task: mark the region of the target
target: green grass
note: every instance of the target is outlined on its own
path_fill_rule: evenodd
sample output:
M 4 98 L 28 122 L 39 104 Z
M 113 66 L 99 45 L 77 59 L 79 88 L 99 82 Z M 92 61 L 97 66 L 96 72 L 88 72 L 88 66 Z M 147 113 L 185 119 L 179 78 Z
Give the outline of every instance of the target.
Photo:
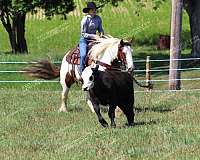
M 90 112 L 85 101 L 85 96 L 83 92 L 79 90 L 73 90 L 69 96 L 70 101 L 68 103 L 70 113 L 58 113 L 60 94 L 57 92 L 42 92 L 38 91 L 32 92 L 26 91 L 20 92 L 16 90 L 8 91 L 2 89 L 0 98 L 1 108 L 0 107 L 1 118 L 0 133 L 1 131 L 0 146 L 0 159 L 193 159 L 198 158 L 200 137 L 199 134 L 199 116 L 200 112 L 199 105 L 199 93 L 161 93 L 163 94 L 153 93 L 143 94 L 137 93 L 135 106 L 136 110 L 136 126 L 129 128 L 123 128 L 126 121 L 125 116 L 120 116 L 117 120 L 117 129 L 102 129 L 96 120 L 96 116 Z M 108 117 L 105 113 L 104 116 L 109 121 Z
M 57 113 L 60 106 L 60 96 L 61 86 L 57 83 L 12 83 L 0 83 L 0 159 L 6 160 L 25 159 L 44 159 L 123 159 L 160 159 L 199 159 L 200 149 L 199 145 L 200 141 L 200 133 L 199 117 L 200 111 L 199 104 L 199 92 L 155 93 L 135 93 L 135 108 L 136 114 L 135 119 L 136 125 L 131 128 L 125 128 L 126 118 L 122 115 L 117 118 L 117 129 L 102 129 L 97 121 L 96 115 L 91 113 L 86 103 L 86 97 L 85 93 L 81 91 L 79 85 L 74 85 L 70 91 L 68 105 L 69 113 Z M 157 50 L 155 45 L 160 34 L 169 34 L 170 30 L 170 2 L 166 2 L 159 10 L 153 11 L 148 8 L 143 10 L 139 16 L 133 15 L 136 5 L 129 0 L 119 4 L 119 9 L 108 6 L 102 12 L 103 23 L 106 33 L 110 34 L 116 37 L 124 38 L 135 37 L 134 56 L 134 60 L 139 59 L 145 59 L 147 55 L 151 55 L 151 59 L 169 59 L 169 51 L 161 51 Z M 49 57 L 54 61 L 60 61 L 66 51 L 78 43 L 79 35 L 79 25 L 81 17 L 69 16 L 68 21 L 63 21 L 55 17 L 52 21 L 42 20 L 27 20 L 26 27 L 26 35 L 30 53 L 29 55 L 13 55 L 9 54 L 10 49 L 6 33 L 0 24 L 0 61 L 34 61 Z M 190 40 L 188 17 L 184 11 L 183 20 L 183 40 L 184 48 L 182 57 L 188 57 L 190 50 Z M 31 80 L 21 74 L 10 73 L 0 73 L 0 80 Z M 20 70 L 28 65 L 0 64 L 0 70 Z M 199 81 L 182 81 L 182 89 L 194 89 L 199 87 Z M 199 77 L 199 71 L 184 71 L 181 78 L 195 78 Z M 168 72 L 152 73 L 152 79 L 168 79 Z M 154 89 L 168 89 L 168 83 L 154 83 Z M 168 66 L 168 63 L 152 63 L 152 67 Z M 142 69 L 146 66 L 144 63 L 137 63 L 135 68 Z M 145 79 L 145 74 L 137 74 L 137 79 Z M 106 112 L 103 114 L 107 121 L 110 122 Z M 182 62 L 183 67 L 187 67 L 188 63 Z M 83 3 L 77 0 L 79 8 Z M 136 86 L 135 86 L 135 90 L 142 90 Z

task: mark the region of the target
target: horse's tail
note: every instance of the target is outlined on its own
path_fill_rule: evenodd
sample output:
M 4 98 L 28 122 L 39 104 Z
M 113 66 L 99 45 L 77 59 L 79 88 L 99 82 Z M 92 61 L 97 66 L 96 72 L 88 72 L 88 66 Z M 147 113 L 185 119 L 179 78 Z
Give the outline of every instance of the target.
M 39 78 L 47 80 L 51 80 L 56 78 L 60 76 L 60 66 L 56 66 L 49 61 L 47 60 L 41 60 L 36 63 L 31 65 L 31 66 L 24 69 L 26 75 L 28 75 L 30 77 Z
M 149 85 L 144 85 L 137 81 L 135 77 L 133 77 L 133 79 L 137 85 L 144 88 L 153 89 L 153 84 L 151 83 L 147 84 Z

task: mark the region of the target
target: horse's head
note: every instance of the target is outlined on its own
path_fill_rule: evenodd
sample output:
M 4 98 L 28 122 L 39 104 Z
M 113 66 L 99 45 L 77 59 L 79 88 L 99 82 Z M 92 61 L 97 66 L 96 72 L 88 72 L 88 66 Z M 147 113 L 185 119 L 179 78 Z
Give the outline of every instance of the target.
M 132 43 L 132 39 L 131 41 L 125 41 L 122 39 L 119 44 L 118 48 L 118 52 L 117 56 L 118 60 L 119 60 L 123 63 L 122 64 L 126 66 L 127 70 L 134 69 L 134 66 L 132 56 L 133 49 L 131 47 Z
M 127 70 L 133 69 L 134 67 L 133 63 L 132 54 L 133 50 L 131 48 L 131 42 L 129 42 L 115 38 L 112 38 L 108 37 L 106 38 L 100 38 L 97 44 L 93 46 L 89 52 L 90 56 L 90 57 L 92 60 L 102 62 L 102 63 L 98 64 L 101 66 L 100 69 L 105 70 L 105 68 L 109 68 L 106 66 L 111 66 L 112 62 L 116 59 L 122 61 L 125 65 Z M 102 68 L 102 64 L 104 64 L 103 66 Z
M 93 88 L 94 87 L 95 73 L 98 71 L 99 65 L 95 65 L 97 66 L 94 68 L 93 68 L 90 66 L 86 67 L 82 73 L 81 78 L 82 76 L 83 81 L 82 90 L 87 91 Z

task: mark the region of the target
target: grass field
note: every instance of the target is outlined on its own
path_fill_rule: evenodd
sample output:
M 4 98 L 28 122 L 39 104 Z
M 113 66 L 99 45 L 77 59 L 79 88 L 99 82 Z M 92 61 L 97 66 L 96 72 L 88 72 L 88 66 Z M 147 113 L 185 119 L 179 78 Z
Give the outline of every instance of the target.
M 117 129 L 104 129 L 99 126 L 95 115 L 90 112 L 85 102 L 84 93 L 75 89 L 70 94 L 69 113 L 58 113 L 60 93 L 51 91 L 42 92 L 36 91 L 35 92 L 25 91 L 20 92 L 16 90 L 0 91 L 0 100 L 1 106 L 0 110 L 1 116 L 1 121 L 0 130 L 1 134 L 0 143 L 0 159 L 197 159 L 200 152 L 199 143 L 200 143 L 199 128 L 199 116 L 200 112 L 199 105 L 199 93 L 168 93 L 136 94 L 136 126 L 129 128 L 123 128 L 126 121 L 123 115 L 117 119 Z M 104 115 L 106 118 L 108 121 L 108 116 Z
M 123 114 L 117 118 L 117 129 L 107 129 L 101 128 L 96 119 L 96 115 L 91 113 L 86 103 L 86 96 L 84 92 L 80 90 L 80 85 L 73 86 L 69 95 L 68 108 L 70 113 L 57 113 L 60 106 L 60 96 L 61 86 L 57 83 L 22 83 L 20 84 L 0 83 L 0 159 L 5 160 L 24 160 L 33 159 L 37 160 L 41 159 L 45 160 L 50 159 L 116 159 L 123 160 L 132 159 L 160 159 L 199 159 L 200 149 L 200 130 L 199 117 L 200 111 L 199 92 L 175 92 L 153 93 L 135 93 L 136 126 L 129 128 L 124 127 L 126 120 Z M 145 59 L 148 54 L 154 59 L 169 59 L 169 51 L 160 51 L 156 49 L 155 45 L 160 34 L 169 34 L 170 18 L 170 2 L 166 2 L 159 11 L 152 11 L 149 7 L 143 10 L 139 16 L 134 15 L 135 8 L 135 4 L 128 0 L 116 8 L 106 7 L 101 14 L 103 19 L 103 23 L 106 33 L 110 34 L 116 37 L 125 38 L 135 37 L 136 42 L 134 48 L 134 59 Z M 26 33 L 30 54 L 28 55 L 11 55 L 7 36 L 0 23 L 0 61 L 32 61 L 42 59 L 48 56 L 54 61 L 60 61 L 67 50 L 77 44 L 79 37 L 79 25 L 82 14 L 77 10 L 65 22 L 55 17 L 52 21 L 44 20 L 28 19 L 26 25 Z M 184 12 L 183 21 L 183 53 L 182 57 L 189 57 L 190 47 L 189 25 L 187 16 Z M 30 80 L 21 74 L 12 73 L 0 73 L 0 80 Z M 0 70 L 20 70 L 28 65 L 0 64 Z M 199 87 L 200 81 L 182 81 L 182 89 L 194 89 Z M 199 78 L 199 71 L 184 71 L 181 78 Z M 168 73 L 162 72 L 152 74 L 152 79 L 168 79 Z M 155 83 L 154 89 L 167 89 L 167 83 Z M 153 63 L 152 67 L 168 66 L 168 63 Z M 76 0 L 78 8 L 82 8 L 83 2 Z M 137 69 L 143 69 L 145 64 L 136 64 Z M 145 74 L 137 74 L 137 79 L 144 79 Z M 104 116 L 109 123 L 108 115 L 104 112 Z M 183 62 L 182 66 L 187 68 L 187 63 Z M 141 90 L 141 89 L 135 86 L 136 90 Z

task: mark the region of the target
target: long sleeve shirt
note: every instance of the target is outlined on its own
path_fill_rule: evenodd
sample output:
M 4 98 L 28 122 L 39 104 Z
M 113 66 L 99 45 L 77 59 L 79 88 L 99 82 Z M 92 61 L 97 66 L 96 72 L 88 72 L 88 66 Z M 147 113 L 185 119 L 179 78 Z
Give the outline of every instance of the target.
M 104 32 L 103 30 L 101 17 L 97 15 L 96 15 L 93 17 L 92 17 L 89 15 L 88 15 L 84 17 L 81 22 L 81 36 L 85 38 L 93 39 L 96 35 L 97 30 L 99 33 L 103 33 Z

